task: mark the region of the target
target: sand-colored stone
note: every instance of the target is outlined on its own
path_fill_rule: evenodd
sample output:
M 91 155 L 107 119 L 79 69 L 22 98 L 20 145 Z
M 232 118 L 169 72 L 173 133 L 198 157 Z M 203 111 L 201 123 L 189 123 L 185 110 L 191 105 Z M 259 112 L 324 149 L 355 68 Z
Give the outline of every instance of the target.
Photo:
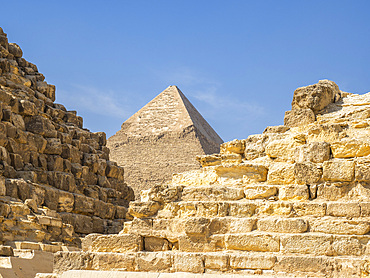
M 107 140 L 107 145 L 110 149 L 111 158 L 126 169 L 125 176 L 126 183 L 134 189 L 137 197 L 141 190 L 148 189 L 154 185 L 170 181 L 173 173 L 177 173 L 200 168 L 194 157 L 219 152 L 219 146 L 223 141 L 185 96 L 176 86 L 170 86 L 123 123 L 120 130 Z

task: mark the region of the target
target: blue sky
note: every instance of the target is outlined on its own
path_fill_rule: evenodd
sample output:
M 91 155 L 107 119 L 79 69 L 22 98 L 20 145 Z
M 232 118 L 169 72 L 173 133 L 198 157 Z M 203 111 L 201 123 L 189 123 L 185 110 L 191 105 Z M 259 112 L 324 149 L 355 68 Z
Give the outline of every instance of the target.
M 306 1 L 300 0 L 282 1 L 161 1 L 86 1 L 14 1 L 1 2 L 0 25 L 8 35 L 9 41 L 19 43 L 26 59 L 36 64 L 48 82 L 57 86 L 57 102 L 64 104 L 70 110 L 76 110 L 84 119 L 84 126 L 93 131 L 105 131 L 109 137 L 120 129 L 122 123 L 169 85 L 177 85 L 224 140 L 247 138 L 249 134 L 261 133 L 266 126 L 282 124 L 285 110 L 289 110 L 294 90 L 298 87 L 315 83 L 322 78 L 336 81 L 341 90 L 362 94 L 370 91 L 370 1 Z

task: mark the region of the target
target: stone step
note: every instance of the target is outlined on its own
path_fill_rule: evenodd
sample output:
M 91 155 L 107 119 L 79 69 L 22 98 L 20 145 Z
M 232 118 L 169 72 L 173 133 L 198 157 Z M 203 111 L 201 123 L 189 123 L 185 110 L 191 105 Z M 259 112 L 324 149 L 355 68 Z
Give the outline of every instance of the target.
M 368 273 L 370 267 L 366 257 L 335 257 L 310 255 L 282 254 L 270 252 L 263 253 L 253 252 L 225 252 L 191 253 L 167 251 L 169 252 L 138 252 L 116 253 L 66 252 L 58 252 L 54 257 L 54 273 L 62 273 L 71 270 L 94 270 L 107 271 L 112 270 L 144 272 L 153 272 L 172 273 L 176 272 L 195 273 L 243 274 L 251 274 L 270 275 L 274 277 L 288 277 L 293 274 L 296 277 L 301 277 L 305 275 L 312 277 L 365 277 L 364 274 Z
M 370 235 L 332 235 L 321 233 L 311 232 L 300 234 L 287 234 L 272 232 L 263 232 L 257 231 L 229 234 L 225 233 L 221 234 L 205 235 L 202 230 L 195 227 L 193 231 L 188 231 L 184 234 L 178 234 L 177 236 L 163 232 L 158 232 L 146 235 L 129 234 L 111 235 L 103 235 L 93 238 L 89 241 L 88 236 L 84 245 L 84 251 L 99 252 L 111 252 L 122 253 L 134 251 L 145 251 L 152 252 L 176 250 L 193 253 L 196 252 L 234 251 L 257 252 L 273 252 L 303 254 L 335 256 L 357 256 L 370 255 Z
M 172 235 L 171 237 L 183 234 L 194 234 L 195 230 L 200 231 L 204 235 L 223 234 L 228 233 L 236 233 L 256 231 L 266 232 L 287 233 L 295 234 L 296 233 L 319 232 L 327 234 L 350 235 L 364 235 L 369 233 L 370 229 L 370 220 L 359 218 L 348 219 L 341 217 L 324 217 L 320 218 L 312 217 L 296 217 L 292 218 L 284 217 L 265 217 L 257 216 L 255 217 L 246 217 L 242 218 L 230 217 L 216 217 L 212 218 L 200 217 L 192 217 L 176 219 L 140 219 L 136 218 L 132 221 L 126 222 L 122 233 L 132 233 L 144 236 L 149 236 L 164 233 L 168 235 Z
M 265 201 L 261 200 L 249 201 L 182 201 L 163 204 L 162 208 L 158 207 L 156 218 L 177 218 L 197 216 L 198 217 L 223 217 L 227 216 L 238 217 L 265 216 L 284 216 L 295 217 L 310 216 L 321 217 L 325 216 L 344 217 L 354 218 L 355 217 L 370 217 L 370 202 L 328 202 L 306 201 Z M 146 218 L 144 214 L 141 218 Z

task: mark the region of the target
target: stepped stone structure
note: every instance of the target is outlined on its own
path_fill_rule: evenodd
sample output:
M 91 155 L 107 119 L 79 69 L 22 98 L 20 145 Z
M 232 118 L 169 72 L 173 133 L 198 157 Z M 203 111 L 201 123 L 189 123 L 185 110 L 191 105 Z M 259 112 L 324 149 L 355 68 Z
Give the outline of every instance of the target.
M 370 277 L 370 94 L 359 95 L 342 92 L 333 81 L 323 80 L 316 84 L 296 89 L 294 93 L 291 111 L 286 112 L 283 126 L 268 126 L 262 134 L 252 135 L 245 139 L 222 143 L 219 154 L 197 156 L 202 168 L 173 175 L 171 183 L 156 186 L 142 193 L 142 200 L 130 203 L 128 212 L 134 219 L 124 222 L 124 229 L 117 235 L 107 235 L 91 234 L 83 239 L 83 251 L 56 253 L 54 259 L 55 278 L 62 273 L 62 277 L 133 277 L 130 272 L 150 272 L 169 273 L 175 277 L 199 277 L 186 275 L 182 272 L 206 274 L 211 277 L 223 274 L 261 275 L 271 277 Z M 126 271 L 127 276 L 113 275 L 111 271 Z M 93 270 L 99 270 L 99 276 L 93 276 Z
M 7 36 L 0 27 L 0 256 L 10 256 L 23 254 L 18 250 L 43 250 L 49 252 L 81 248 L 80 236 L 92 233 L 117 233 L 122 229 L 129 201 L 134 199 L 133 190 L 124 183 L 124 170 L 115 163 L 109 160 L 109 150 L 106 146 L 106 137 L 103 132 L 93 133 L 83 127 L 82 118 L 76 115 L 76 111 L 67 111 L 63 105 L 55 103 L 55 86 L 45 83 L 43 74 L 39 73 L 36 66 L 22 58 L 22 50 L 16 43 L 8 43 Z M 3 261 L 0 261 L 0 278 L 3 273 Z
M 195 159 L 196 155 L 203 155 L 219 152 L 219 146 L 223 141 L 185 96 L 176 86 L 170 86 L 122 124 L 121 130 L 108 139 L 107 145 L 111 152 L 111 159 L 125 168 L 125 182 L 134 189 L 135 195 L 139 196 L 140 191 L 171 180 L 172 174 L 201 168 Z

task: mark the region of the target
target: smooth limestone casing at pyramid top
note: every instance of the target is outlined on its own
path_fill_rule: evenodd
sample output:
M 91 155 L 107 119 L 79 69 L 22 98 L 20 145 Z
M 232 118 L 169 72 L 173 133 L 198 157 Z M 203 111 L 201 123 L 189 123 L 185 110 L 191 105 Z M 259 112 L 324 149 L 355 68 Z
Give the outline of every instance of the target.
M 218 154 L 197 157 L 203 168 L 173 175 L 171 183 L 156 186 L 142 193 L 142 200 L 130 203 L 128 212 L 134 220 L 125 222 L 123 231 L 118 235 L 89 235 L 83 241 L 83 252 L 61 252 L 54 254 L 54 273 L 62 273 L 72 269 L 81 270 L 109 270 L 174 273 L 179 272 L 229 274 L 243 274 L 270 275 L 274 277 L 370 277 L 370 265 L 370 94 L 358 95 L 340 91 L 333 81 L 323 80 L 318 83 L 295 90 L 291 110 L 285 113 L 284 125 L 267 127 L 262 134 L 252 135 L 244 140 L 235 140 L 222 144 Z
M 148 189 L 155 185 L 170 181 L 173 173 L 177 173 L 201 168 L 195 159 L 195 156 L 215 153 L 219 152 L 219 146 L 223 141 L 185 96 L 176 86 L 170 86 L 122 124 L 121 130 L 107 140 L 107 145 L 110 149 L 111 159 L 125 168 L 125 182 L 134 189 L 137 198 L 141 190 Z
M 78 250 L 81 246 L 80 236 L 95 232 L 102 233 L 117 233 L 122 229 L 129 201 L 134 199 L 133 190 L 124 183 L 123 168 L 109 160 L 109 150 L 106 146 L 106 135 L 102 132 L 93 133 L 82 127 L 82 118 L 76 115 L 76 111 L 67 111 L 63 105 L 55 103 L 55 86 L 49 84 L 44 81 L 45 77 L 40 73 L 35 65 L 25 60 L 21 48 L 16 44 L 8 42 L 7 36 L 0 27 L 0 256 L 9 256 L 20 254 L 18 249 L 27 249 L 51 252 L 74 249 Z M 3 261 L 0 261 L 0 277 L 3 272 Z

